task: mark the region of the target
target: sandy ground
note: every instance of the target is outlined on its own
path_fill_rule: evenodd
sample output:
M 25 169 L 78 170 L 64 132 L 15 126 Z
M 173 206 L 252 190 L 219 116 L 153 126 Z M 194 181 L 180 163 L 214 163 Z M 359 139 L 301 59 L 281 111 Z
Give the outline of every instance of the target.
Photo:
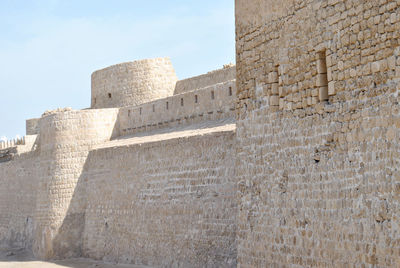
M 0 268 L 146 268 L 148 266 L 143 266 L 127 265 L 107 263 L 101 262 L 85 259 L 74 259 L 59 261 L 52 261 L 48 262 L 38 261 L 34 259 L 33 255 L 29 252 L 25 250 L 21 249 L 0 249 Z

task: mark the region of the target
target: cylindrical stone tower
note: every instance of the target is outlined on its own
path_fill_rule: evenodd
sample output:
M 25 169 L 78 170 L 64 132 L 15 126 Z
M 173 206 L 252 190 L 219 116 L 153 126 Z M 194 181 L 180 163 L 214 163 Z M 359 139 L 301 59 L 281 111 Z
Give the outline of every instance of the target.
M 112 108 L 139 105 L 156 99 L 163 98 L 173 95 L 177 79 L 175 71 L 169 58 L 156 58 L 118 64 L 93 72 L 91 79 L 91 109 L 108 108 Z
M 39 188 L 37 196 L 37 206 L 35 214 L 35 233 L 33 249 L 34 254 L 41 259 L 64 258 L 79 257 L 81 254 L 80 249 L 82 241 L 82 234 L 84 223 L 85 202 L 84 187 L 84 178 L 82 172 L 90 150 L 94 145 L 110 140 L 114 132 L 118 113 L 118 109 L 104 109 L 100 110 L 68 111 L 56 113 L 45 116 L 40 119 L 40 173 Z

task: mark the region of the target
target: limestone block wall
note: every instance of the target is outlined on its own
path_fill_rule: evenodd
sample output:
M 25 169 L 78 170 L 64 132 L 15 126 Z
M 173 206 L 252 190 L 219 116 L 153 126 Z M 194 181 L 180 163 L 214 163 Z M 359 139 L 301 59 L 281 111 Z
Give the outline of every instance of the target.
M 34 119 L 30 119 L 26 120 L 26 135 L 35 135 L 39 134 L 39 124 L 40 118 L 32 118 Z
M 217 84 L 198 90 L 184 93 L 161 99 L 134 107 L 125 107 L 120 109 L 119 120 L 119 126 L 121 135 L 131 134 L 155 129 L 175 126 L 180 125 L 186 125 L 209 120 L 216 120 L 226 118 L 235 118 L 235 112 L 234 114 L 236 95 L 236 84 L 235 80 Z
M 30 153 L 22 154 L 15 157 L 13 161 L 9 161 L 0 163 L 0 247 L 13 248 L 30 248 L 33 242 L 34 214 L 36 207 L 36 200 L 38 189 L 38 185 L 39 157 L 36 151 Z
M 88 178 L 86 192 L 87 202 L 83 248 L 84 256 L 91 258 L 161 267 L 236 267 L 236 217 L 237 213 L 236 184 L 234 174 L 234 149 L 235 135 L 233 131 L 227 131 L 198 136 L 186 137 L 156 142 L 97 149 L 90 153 L 84 171 L 84 178 Z
M 236 70 L 235 66 L 228 66 L 224 68 L 217 70 L 198 76 L 178 81 L 176 84 L 174 93 L 175 95 L 207 87 L 212 86 L 216 84 L 223 83 L 227 81 L 231 81 L 236 79 Z
M 236 172 L 239 182 L 241 200 L 238 221 L 238 262 L 241 267 L 303 266 L 326 267 L 396 267 L 400 266 L 399 191 L 400 187 L 399 152 L 399 55 L 400 3 L 396 1 L 296 1 L 277 10 L 269 9 L 270 0 L 236 0 L 237 18 L 236 24 L 237 42 L 237 82 L 238 88 Z M 244 6 L 253 11 L 254 19 L 249 19 L 250 15 L 241 13 Z
M 114 135 L 118 109 L 103 109 L 99 110 L 68 111 L 51 113 L 41 118 L 40 123 L 39 149 L 40 153 L 40 168 L 35 216 L 35 229 L 33 250 L 36 256 L 42 258 L 67 258 L 81 255 L 82 235 L 84 223 L 84 216 L 86 201 L 86 197 L 84 193 L 84 187 L 77 183 L 81 178 L 83 167 L 92 146 L 109 140 Z
M 91 108 L 112 108 L 143 104 L 156 99 L 163 98 L 173 95 L 174 90 L 177 79 L 175 71 L 169 58 L 156 58 L 118 64 L 95 72 L 91 75 L 92 87 Z

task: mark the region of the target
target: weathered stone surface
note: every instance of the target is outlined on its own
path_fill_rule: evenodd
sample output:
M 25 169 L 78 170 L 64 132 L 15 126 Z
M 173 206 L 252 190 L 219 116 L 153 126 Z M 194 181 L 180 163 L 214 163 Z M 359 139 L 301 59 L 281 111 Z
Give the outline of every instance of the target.
M 161 98 L 164 98 L 173 95 L 177 78 L 175 71 L 169 58 L 156 58 L 154 59 L 148 59 L 114 65 L 94 72 L 91 77 L 92 85 L 91 108 L 96 109 L 122 107 L 132 105 L 138 105 Z
M 16 147 L 10 147 L 6 149 L 1 149 L 0 152 L 0 163 L 3 162 L 11 161 L 16 153 L 17 152 Z
M 145 67 L 131 63 L 113 66 L 94 74 L 92 108 L 119 107 L 112 109 L 74 111 L 58 110 L 47 113 L 40 119 L 27 122 L 27 130 L 39 136 L 30 152 L 20 153 L 18 144 L 14 159 L 8 159 L 10 143 L 1 143 L 3 158 L 9 161 L 0 164 L 0 244 L 31 247 L 36 255 L 45 258 L 81 256 L 112 261 L 170 267 L 400 267 L 400 133 L 399 79 L 400 75 L 400 1 L 323 0 L 236 0 L 236 36 L 237 66 L 182 81 L 176 86 L 172 66 L 163 60 L 141 61 Z M 160 61 L 168 71 L 158 73 L 152 68 Z M 165 81 L 167 92 L 157 90 Z M 145 86 L 154 79 L 154 88 Z M 236 69 L 236 81 L 231 78 Z M 126 78 L 130 71 L 136 74 Z M 138 94 L 145 87 L 144 95 Z
M 400 263 L 400 238 L 399 199 L 395 196 L 399 179 L 399 123 L 400 111 L 398 95 L 399 83 L 397 75 L 400 20 L 397 15 L 400 11 L 400 1 L 296 1 L 290 5 L 283 1 L 255 0 L 237 0 L 236 42 L 237 54 L 237 85 L 238 89 L 236 175 L 245 186 L 241 188 L 238 221 L 238 262 L 241 267 L 398 267 Z M 265 99 L 275 99 L 273 91 L 266 91 L 264 97 L 256 94 L 257 90 L 250 82 L 256 80 L 260 88 L 271 84 L 268 73 L 275 72 L 275 66 L 285 66 L 285 72 L 279 72 L 280 88 L 293 94 L 280 94 L 280 110 L 273 110 Z M 328 86 L 327 95 L 310 105 L 309 97 L 317 95 L 312 91 L 326 85 L 327 80 Z M 326 52 L 326 66 L 322 66 L 320 50 Z M 326 69 L 327 78 L 320 76 Z M 253 20 L 247 10 L 252 10 Z M 281 8 L 274 6 L 280 2 Z

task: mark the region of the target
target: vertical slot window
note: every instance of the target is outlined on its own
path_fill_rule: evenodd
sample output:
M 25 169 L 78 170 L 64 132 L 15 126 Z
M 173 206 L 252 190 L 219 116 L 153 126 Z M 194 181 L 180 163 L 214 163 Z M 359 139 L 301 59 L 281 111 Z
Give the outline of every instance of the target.
M 322 101 L 327 101 L 328 99 L 328 86 L 327 69 L 326 56 L 326 52 L 325 50 L 317 53 L 317 72 L 318 74 L 317 81 L 316 85 L 319 91 L 318 93 L 319 95 L 319 99 L 322 103 Z

